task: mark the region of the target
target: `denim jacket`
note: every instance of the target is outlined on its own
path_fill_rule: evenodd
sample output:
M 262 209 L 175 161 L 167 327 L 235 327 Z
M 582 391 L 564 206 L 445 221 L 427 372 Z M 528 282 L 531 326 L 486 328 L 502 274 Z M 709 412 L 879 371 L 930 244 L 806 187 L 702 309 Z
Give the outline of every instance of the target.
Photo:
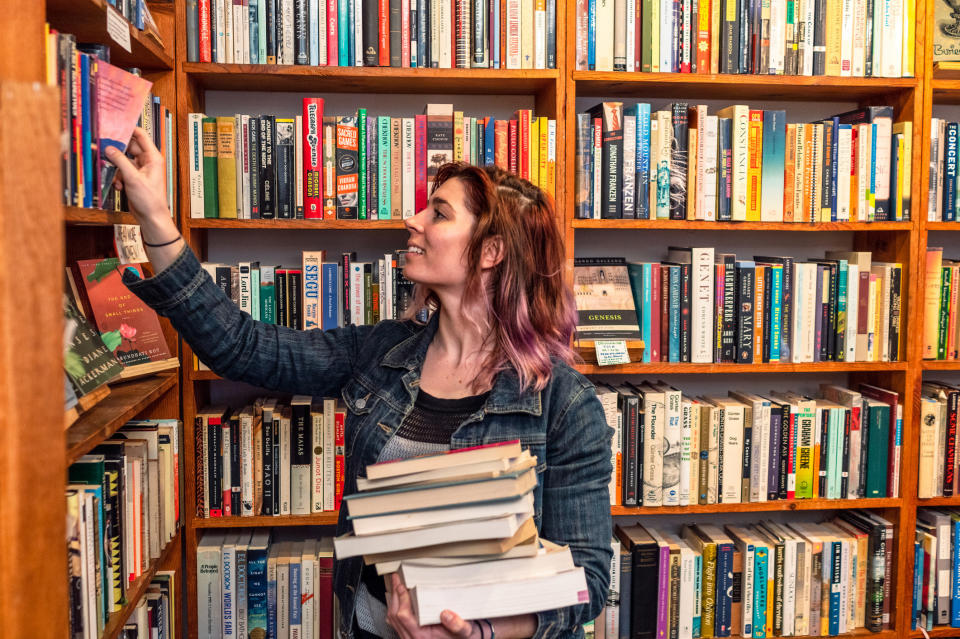
M 201 267 L 192 251 L 186 247 L 171 265 L 154 277 L 141 280 L 128 270 L 122 279 L 132 292 L 170 321 L 203 362 L 223 377 L 282 392 L 323 397 L 341 396 L 349 412 L 345 425 L 346 462 L 345 495 L 356 491 L 356 478 L 372 463 L 415 405 L 425 353 L 438 325 L 436 316 L 423 326 L 410 321 L 383 321 L 375 325 L 350 326 L 329 330 L 300 331 L 256 321 L 236 307 Z M 599 614 L 607 598 L 611 549 L 611 520 L 608 485 L 611 474 L 611 434 L 592 383 L 565 364 L 555 363 L 549 384 L 541 392 L 521 391 L 514 370 L 499 373 L 484 406 L 466 420 L 451 436 L 450 447 L 457 448 L 517 439 L 537 457 L 538 484 L 535 490 L 535 523 L 542 537 L 570 547 L 575 564 L 585 569 L 590 603 L 539 613 L 536 637 L 582 637 L 582 625 Z M 354 598 L 360 579 L 360 557 L 335 562 L 334 588 L 341 605 L 341 636 L 353 637 Z M 336 534 L 350 531 L 345 509 L 341 509 Z

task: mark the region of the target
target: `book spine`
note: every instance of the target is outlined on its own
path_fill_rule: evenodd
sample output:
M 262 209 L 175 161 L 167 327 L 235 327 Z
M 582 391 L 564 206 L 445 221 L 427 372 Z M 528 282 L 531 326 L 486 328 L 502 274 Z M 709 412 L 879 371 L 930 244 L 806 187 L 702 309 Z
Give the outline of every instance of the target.
M 359 159 L 357 118 L 353 116 L 338 116 L 336 124 L 336 219 L 358 219 L 359 189 Z

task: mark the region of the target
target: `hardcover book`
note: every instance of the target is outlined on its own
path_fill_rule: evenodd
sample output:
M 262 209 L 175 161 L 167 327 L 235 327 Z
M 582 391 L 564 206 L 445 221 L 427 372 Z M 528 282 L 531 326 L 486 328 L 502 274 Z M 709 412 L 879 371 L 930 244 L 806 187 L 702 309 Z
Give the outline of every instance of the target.
M 578 315 L 577 333 L 580 340 L 612 339 L 641 340 L 641 335 L 626 263 L 623 258 L 576 258 L 574 268 L 574 286 Z

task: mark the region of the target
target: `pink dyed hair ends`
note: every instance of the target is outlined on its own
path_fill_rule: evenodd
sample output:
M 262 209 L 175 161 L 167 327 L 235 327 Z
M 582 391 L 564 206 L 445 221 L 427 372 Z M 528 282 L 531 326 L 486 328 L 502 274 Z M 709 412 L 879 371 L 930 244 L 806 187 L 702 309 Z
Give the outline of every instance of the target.
M 468 276 L 464 291 L 462 311 L 466 319 L 496 343 L 482 370 L 473 382 L 474 388 L 488 388 L 499 371 L 511 368 L 516 371 L 522 389 L 543 390 L 550 378 L 554 359 L 573 364 L 576 358 L 570 345 L 577 319 L 574 295 L 564 279 L 565 252 L 551 197 L 530 182 L 497 167 L 477 167 L 461 163 L 450 163 L 439 168 L 434 189 L 450 178 L 460 179 L 465 189 L 467 207 L 478 219 L 467 248 Z M 479 265 L 484 243 L 498 236 L 503 245 L 503 259 L 492 271 L 485 287 Z M 429 288 L 417 285 L 407 316 L 412 318 L 420 307 L 439 308 L 439 301 Z

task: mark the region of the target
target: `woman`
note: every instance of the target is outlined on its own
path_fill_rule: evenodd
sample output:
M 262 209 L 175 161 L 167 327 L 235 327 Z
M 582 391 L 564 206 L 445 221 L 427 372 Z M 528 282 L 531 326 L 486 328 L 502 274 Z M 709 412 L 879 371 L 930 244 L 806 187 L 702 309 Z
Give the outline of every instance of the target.
M 163 158 L 139 128 L 130 145 L 133 162 L 117 152 L 108 157 L 119 166 L 119 181 L 141 226 L 148 255 L 158 274 L 145 281 L 128 272 L 123 279 L 140 298 L 167 317 L 202 360 L 223 377 L 287 393 L 342 397 L 347 407 L 345 494 L 351 494 L 368 463 L 516 438 L 538 458 L 538 485 L 535 490 L 535 522 L 542 538 L 570 546 L 575 563 L 586 570 L 590 603 L 536 614 L 469 622 L 448 610 L 440 626 L 418 627 L 407 590 L 395 574 L 385 584 L 357 558 L 337 562 L 333 587 L 340 601 L 342 636 L 459 637 L 581 637 L 581 625 L 600 613 L 608 588 L 611 524 L 608 491 L 611 435 L 592 384 L 569 366 L 574 357 L 568 345 L 576 318 L 572 293 L 563 281 L 564 252 L 550 200 L 534 185 L 498 169 L 452 164 L 440 168 L 427 208 L 404 222 L 410 234 L 404 275 L 416 284 L 413 309 L 429 306 L 434 311 L 425 325 L 410 319 L 321 331 L 298 331 L 259 322 L 239 310 L 208 277 L 179 235 L 166 206 Z M 350 529 L 343 510 L 338 523 L 338 535 Z

